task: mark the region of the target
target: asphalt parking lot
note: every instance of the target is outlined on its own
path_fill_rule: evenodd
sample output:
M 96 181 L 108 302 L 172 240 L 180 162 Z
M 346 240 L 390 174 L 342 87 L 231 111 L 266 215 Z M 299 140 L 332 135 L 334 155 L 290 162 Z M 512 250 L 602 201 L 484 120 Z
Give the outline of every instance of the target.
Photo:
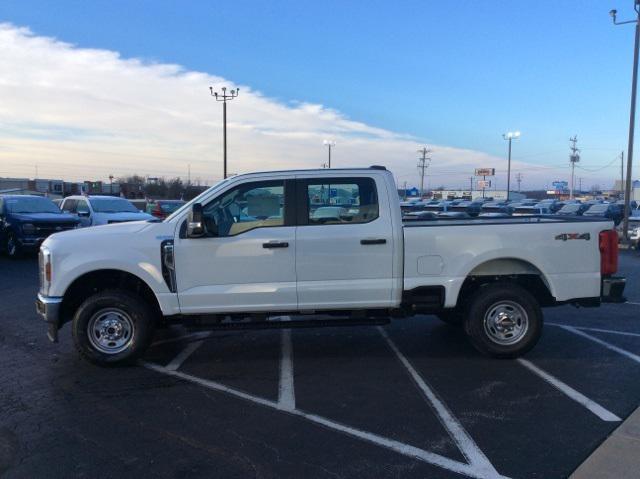
M 37 287 L 37 259 L 0 260 L 0 476 L 10 478 L 37 477 L 307 477 L 443 478 L 476 477 L 552 478 L 566 477 L 640 404 L 640 253 L 622 251 L 620 272 L 628 278 L 628 303 L 593 309 L 558 308 L 545 310 L 547 324 L 540 344 L 522 360 L 498 361 L 479 356 L 458 331 L 429 316 L 393 321 L 389 326 L 375 327 L 190 333 L 178 328 L 160 332 L 155 344 L 138 367 L 101 369 L 80 360 L 74 351 L 68 326 L 62 330 L 59 345 L 47 342 L 44 323 L 35 315 L 33 302 Z

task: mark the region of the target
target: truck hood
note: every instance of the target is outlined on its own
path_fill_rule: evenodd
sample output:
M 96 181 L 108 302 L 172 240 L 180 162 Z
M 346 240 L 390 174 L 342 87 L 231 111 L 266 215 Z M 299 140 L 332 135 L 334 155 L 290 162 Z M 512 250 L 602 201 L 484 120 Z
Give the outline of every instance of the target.
M 116 213 L 96 212 L 95 214 L 109 221 L 124 221 L 122 222 L 131 221 L 138 221 L 152 219 L 155 217 L 146 213 L 140 212 L 120 212 Z
M 79 223 L 76 217 L 72 215 L 64 213 L 12 213 L 11 217 L 13 220 L 25 223 L 27 222 L 50 223 Z

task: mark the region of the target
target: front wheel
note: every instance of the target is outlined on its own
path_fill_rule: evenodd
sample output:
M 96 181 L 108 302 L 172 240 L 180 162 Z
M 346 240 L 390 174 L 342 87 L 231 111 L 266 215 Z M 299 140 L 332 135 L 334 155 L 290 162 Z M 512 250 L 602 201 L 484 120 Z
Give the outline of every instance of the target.
M 518 285 L 505 283 L 495 283 L 481 287 L 470 300 L 465 321 L 465 330 L 473 346 L 484 354 L 498 358 L 514 358 L 526 353 L 535 346 L 541 335 L 543 324 L 543 315 L 538 301 L 527 291 Z
M 131 362 L 142 355 L 150 343 L 154 332 L 155 319 L 152 308 L 140 298 L 127 292 L 117 290 L 100 292 L 86 299 L 75 313 L 72 325 L 72 331 L 74 342 L 81 356 L 93 363 L 103 366 L 126 364 Z

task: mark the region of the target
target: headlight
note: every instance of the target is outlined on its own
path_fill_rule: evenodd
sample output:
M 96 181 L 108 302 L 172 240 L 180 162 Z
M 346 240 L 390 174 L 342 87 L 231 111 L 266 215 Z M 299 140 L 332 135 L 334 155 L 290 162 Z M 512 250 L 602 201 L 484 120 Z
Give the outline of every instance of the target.
M 45 247 L 41 247 L 39 253 L 39 269 L 40 287 L 40 291 L 44 296 L 48 295 L 52 279 L 52 266 L 51 253 L 49 249 Z
M 23 233 L 27 235 L 31 235 L 36 233 L 36 229 L 34 225 L 30 223 L 26 223 L 22 225 L 22 229 Z

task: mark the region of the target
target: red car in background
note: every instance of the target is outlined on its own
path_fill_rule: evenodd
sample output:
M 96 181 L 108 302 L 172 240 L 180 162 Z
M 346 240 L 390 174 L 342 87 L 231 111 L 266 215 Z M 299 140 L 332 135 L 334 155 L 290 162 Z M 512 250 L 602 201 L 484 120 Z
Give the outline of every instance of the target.
M 185 204 L 186 202 L 182 200 L 159 200 L 148 204 L 147 208 L 147 212 L 155 217 L 162 219 L 166 218 L 168 216 Z

